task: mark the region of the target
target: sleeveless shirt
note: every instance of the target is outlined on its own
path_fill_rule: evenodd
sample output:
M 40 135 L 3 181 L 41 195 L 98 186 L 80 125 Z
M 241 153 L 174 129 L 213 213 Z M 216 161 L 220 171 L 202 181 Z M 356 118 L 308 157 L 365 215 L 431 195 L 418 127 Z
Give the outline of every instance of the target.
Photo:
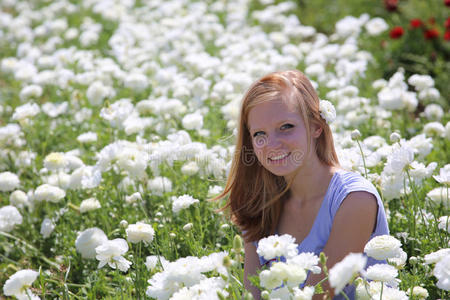
M 376 189 L 371 182 L 366 179 L 359 174 L 340 169 L 334 173 L 330 182 L 325 196 L 309 233 L 298 246 L 299 253 L 308 252 L 312 252 L 318 256 L 327 243 L 331 230 L 334 218 L 340 206 L 350 192 L 364 191 L 372 194 L 376 197 L 378 209 L 375 228 L 371 235 L 369 240 L 376 236 L 389 234 L 387 221 L 383 204 L 379 195 Z M 344 290 L 350 300 L 355 298 L 355 286 L 348 285 Z M 377 263 L 387 263 L 384 261 L 379 261 L 372 258 L 368 257 L 366 268 Z M 262 266 L 271 262 L 266 260 L 260 256 L 259 259 Z M 346 299 L 341 295 L 337 295 L 332 299 Z M 254 242 L 257 248 L 258 243 Z

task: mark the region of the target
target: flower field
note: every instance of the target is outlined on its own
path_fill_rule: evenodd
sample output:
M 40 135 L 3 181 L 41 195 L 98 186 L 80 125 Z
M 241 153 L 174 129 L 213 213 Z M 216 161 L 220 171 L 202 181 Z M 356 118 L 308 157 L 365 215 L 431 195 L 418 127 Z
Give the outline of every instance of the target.
M 290 236 L 273 236 L 261 241 L 258 252 L 268 259 L 284 256 L 288 260 L 274 264 L 252 279 L 263 291 L 264 299 L 310 299 L 320 286 L 299 288 L 308 271 L 326 273 L 337 293 L 353 280 L 360 299 L 450 299 L 450 98 L 441 89 L 443 74 L 413 74 L 411 69 L 399 68 L 383 79 L 385 65 L 379 45 L 393 34 L 385 19 L 364 14 L 342 18 L 333 26 L 334 32 L 328 35 L 302 23 L 299 3 L 289 1 L 251 0 L 196 1 L 184 0 L 129 0 L 39 1 L 1 0 L 0 5 L 0 287 L 0 299 L 215 299 L 252 299 L 243 287 L 243 249 L 239 231 L 220 208 L 225 201 L 207 201 L 223 191 L 233 155 L 240 101 L 253 80 L 276 70 L 299 69 L 311 79 L 321 98 L 334 103 L 337 118 L 331 125 L 341 167 L 362 174 L 375 185 L 383 199 L 391 234 L 367 244 L 363 254 L 351 254 L 329 271 L 323 268 L 324 257 L 295 252 L 295 242 Z M 389 264 L 374 266 L 363 272 L 367 256 L 387 260 Z

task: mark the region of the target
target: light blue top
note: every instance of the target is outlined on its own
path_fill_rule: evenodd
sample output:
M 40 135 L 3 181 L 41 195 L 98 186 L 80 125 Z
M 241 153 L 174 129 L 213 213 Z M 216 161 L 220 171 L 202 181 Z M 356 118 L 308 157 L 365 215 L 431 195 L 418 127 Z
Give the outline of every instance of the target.
M 383 205 L 380 197 L 374 185 L 359 174 L 343 170 L 338 170 L 333 176 L 329 184 L 327 191 L 309 234 L 306 237 L 298 246 L 299 253 L 306 252 L 313 252 L 318 256 L 327 243 L 331 230 L 334 218 L 340 206 L 349 193 L 359 191 L 363 191 L 371 193 L 376 197 L 378 206 L 376 225 L 375 229 L 372 233 L 370 239 L 376 236 L 389 234 L 388 225 Z M 350 299 L 354 299 L 355 290 L 354 286 L 347 286 L 344 291 Z M 383 261 L 379 261 L 369 257 L 366 267 L 378 263 L 386 263 Z M 271 264 L 260 256 L 259 258 L 261 265 Z M 332 299 L 346 299 L 341 295 L 337 295 Z M 257 241 L 255 245 L 257 248 Z

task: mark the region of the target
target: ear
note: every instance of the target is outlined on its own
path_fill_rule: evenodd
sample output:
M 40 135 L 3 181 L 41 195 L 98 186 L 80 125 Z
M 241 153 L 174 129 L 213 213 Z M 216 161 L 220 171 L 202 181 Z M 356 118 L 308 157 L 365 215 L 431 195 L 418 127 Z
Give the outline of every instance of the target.
M 317 139 L 322 133 L 323 129 L 321 126 L 316 123 L 312 123 L 311 126 L 311 135 L 312 137 Z

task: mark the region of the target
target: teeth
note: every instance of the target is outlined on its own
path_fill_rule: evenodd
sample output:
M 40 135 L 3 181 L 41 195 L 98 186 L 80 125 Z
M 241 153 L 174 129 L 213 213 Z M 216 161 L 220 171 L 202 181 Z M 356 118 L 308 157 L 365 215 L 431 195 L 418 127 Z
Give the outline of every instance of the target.
M 289 154 L 284 154 L 270 158 L 272 160 L 279 160 L 284 158 Z

